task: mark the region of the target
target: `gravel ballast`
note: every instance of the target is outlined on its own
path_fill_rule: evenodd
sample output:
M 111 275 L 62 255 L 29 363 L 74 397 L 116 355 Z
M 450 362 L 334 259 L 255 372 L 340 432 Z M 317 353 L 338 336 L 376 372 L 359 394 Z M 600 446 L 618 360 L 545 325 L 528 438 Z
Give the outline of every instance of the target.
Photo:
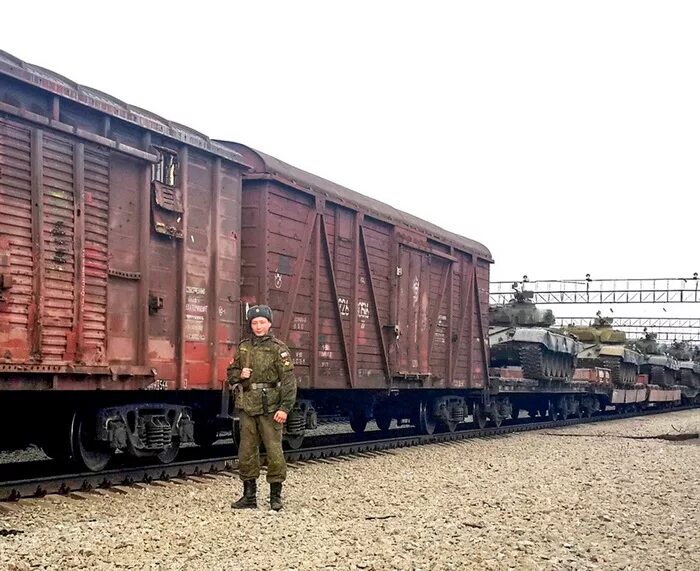
M 291 469 L 284 490 L 285 509 L 278 513 L 268 511 L 268 486 L 260 479 L 258 497 L 260 509 L 233 511 L 228 505 L 241 494 L 238 478 L 222 476 L 208 482 L 130 489 L 127 494 L 110 493 L 83 500 L 59 497 L 21 503 L 13 510 L 0 516 L 0 568 L 14 571 L 36 569 L 242 570 L 267 569 L 596 569 L 663 570 L 700 569 L 700 439 L 677 441 L 628 437 L 700 432 L 700 411 L 681 412 L 452 444 L 400 449 L 381 456 L 308 464 Z

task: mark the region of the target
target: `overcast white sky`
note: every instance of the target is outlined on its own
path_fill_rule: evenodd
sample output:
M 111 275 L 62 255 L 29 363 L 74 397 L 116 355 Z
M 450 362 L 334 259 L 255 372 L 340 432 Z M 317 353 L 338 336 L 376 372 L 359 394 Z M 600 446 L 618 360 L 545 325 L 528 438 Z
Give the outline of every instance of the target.
M 689 276 L 700 269 L 698 258 L 698 189 L 700 185 L 700 2 L 588 1 L 378 2 L 283 1 L 199 2 L 29 2 L 3 6 L 0 49 L 215 137 L 239 141 L 485 244 L 496 258 L 491 279 L 536 278 Z M 619 314 L 700 316 L 695 305 L 645 309 L 628 305 Z M 585 314 L 589 309 L 558 307 L 555 313 Z

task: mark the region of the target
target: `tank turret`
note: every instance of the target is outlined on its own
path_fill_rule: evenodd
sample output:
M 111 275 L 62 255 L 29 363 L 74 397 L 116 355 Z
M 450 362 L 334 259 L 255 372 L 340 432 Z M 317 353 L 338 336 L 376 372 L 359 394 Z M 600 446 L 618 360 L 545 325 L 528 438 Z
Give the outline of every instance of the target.
M 490 306 L 489 311 L 489 324 L 495 326 L 532 327 L 551 327 L 555 322 L 555 318 L 553 313 L 550 309 L 545 310 L 539 309 L 532 301 L 535 292 L 530 291 L 518 290 L 515 283 L 513 297 L 506 305 L 500 305 Z
M 646 326 L 644 329 L 644 336 L 640 338 L 631 341 L 629 344 L 641 353 L 645 355 L 663 355 L 662 348 L 661 348 L 657 340 L 657 335 L 654 333 L 648 332 Z
M 506 304 L 489 307 L 489 338 L 491 350 L 491 364 L 494 368 L 512 365 L 522 367 L 523 375 L 528 379 L 569 381 L 573 374 L 580 345 L 572 335 L 560 332 L 551 328 L 556 320 L 551 310 L 540 310 L 532 301 L 534 293 L 520 288 L 515 282 L 513 298 Z
M 674 340 L 673 342 L 665 347 L 665 352 L 679 361 L 693 361 L 693 349 L 687 341 L 680 341 Z

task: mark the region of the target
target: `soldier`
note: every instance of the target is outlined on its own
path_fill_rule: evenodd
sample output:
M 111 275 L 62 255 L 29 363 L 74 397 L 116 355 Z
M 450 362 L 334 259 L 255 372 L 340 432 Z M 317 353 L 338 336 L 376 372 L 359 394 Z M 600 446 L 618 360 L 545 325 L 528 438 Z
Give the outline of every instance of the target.
M 281 498 L 282 484 L 286 477 L 286 465 L 282 447 L 283 426 L 296 400 L 296 386 L 290 352 L 285 344 L 270 334 L 273 318 L 272 309 L 264 304 L 250 307 L 246 316 L 253 335 L 240 343 L 235 359 L 228 368 L 228 383 L 235 387 L 235 406 L 239 416 L 240 426 L 239 471 L 244 487 L 243 497 L 231 504 L 234 509 L 257 507 L 256 492 L 257 479 L 260 473 L 259 446 L 262 440 L 267 454 L 267 480 L 270 484 L 270 505 L 273 510 L 280 510 L 282 506 Z

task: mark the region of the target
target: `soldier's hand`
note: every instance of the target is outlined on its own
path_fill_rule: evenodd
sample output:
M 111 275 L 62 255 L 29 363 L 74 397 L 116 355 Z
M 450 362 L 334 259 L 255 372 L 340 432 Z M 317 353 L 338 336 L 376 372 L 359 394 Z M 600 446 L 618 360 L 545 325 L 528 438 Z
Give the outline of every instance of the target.
M 243 379 L 249 379 L 252 373 L 252 369 L 250 368 L 243 368 L 241 371 L 240 378 Z
M 275 421 L 279 423 L 283 423 L 286 421 L 288 416 L 287 412 L 286 412 L 282 410 L 278 410 L 273 417 Z

